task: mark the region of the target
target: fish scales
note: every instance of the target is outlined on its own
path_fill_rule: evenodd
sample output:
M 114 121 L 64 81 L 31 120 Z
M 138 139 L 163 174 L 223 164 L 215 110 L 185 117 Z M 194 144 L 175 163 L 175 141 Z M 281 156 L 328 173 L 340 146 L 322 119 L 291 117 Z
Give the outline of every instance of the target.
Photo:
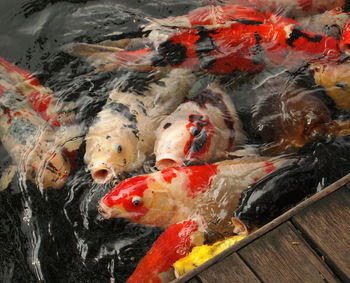
M 99 183 L 106 182 L 118 174 L 124 171 L 132 171 L 140 168 L 145 160 L 152 154 L 154 149 L 155 135 L 154 131 L 165 116 L 169 114 L 183 101 L 194 81 L 194 76 L 190 70 L 179 69 L 172 71 L 165 77 L 156 82 L 150 83 L 148 89 L 141 95 L 132 91 L 124 92 L 113 90 L 110 94 L 108 102 L 99 114 L 91 127 L 86 137 L 86 147 L 85 162 L 88 166 L 95 181 Z

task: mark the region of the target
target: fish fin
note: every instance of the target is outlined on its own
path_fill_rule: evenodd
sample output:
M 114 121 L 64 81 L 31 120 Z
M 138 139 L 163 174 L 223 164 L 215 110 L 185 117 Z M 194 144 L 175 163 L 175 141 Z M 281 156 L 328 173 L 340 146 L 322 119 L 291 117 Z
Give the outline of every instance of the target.
M 152 31 L 157 29 L 161 29 L 164 30 L 164 28 L 191 28 L 191 24 L 187 17 L 183 16 L 178 16 L 180 17 L 171 17 L 159 19 L 150 17 L 148 17 L 144 18 L 150 23 L 148 25 L 144 26 L 142 30 L 145 31 Z
M 254 146 L 243 146 L 243 147 L 236 150 L 232 152 L 228 152 L 227 154 L 227 158 L 237 158 L 251 156 L 255 157 L 255 156 L 259 155 L 258 148 Z
M 135 69 L 142 72 L 150 70 L 152 64 L 146 57 L 150 49 L 151 48 L 146 48 L 133 51 L 126 51 L 120 48 L 100 45 L 96 44 L 78 43 L 67 45 L 66 52 L 74 56 L 80 57 L 85 59 L 96 68 L 96 71 L 111 71 L 119 68 L 124 67 Z
M 248 229 L 244 223 L 238 219 L 233 217 L 232 217 L 231 221 L 233 226 L 233 233 L 237 235 L 240 235 L 245 236 L 249 234 Z
M 191 248 L 195 245 L 204 244 L 198 241 L 198 236 L 195 236 L 196 240 L 193 240 L 195 234 L 201 233 L 204 240 L 204 233 L 200 226 L 201 224 L 194 219 L 189 219 L 176 224 L 170 225 L 160 237 L 155 242 L 144 258 L 140 261 L 136 269 L 126 283 L 158 282 L 162 282 L 164 274 L 169 275 L 169 272 L 172 271 L 172 265 L 179 259 L 185 256 L 190 252 Z
M 11 165 L 5 169 L 0 178 L 0 192 L 6 189 L 9 185 L 13 179 L 16 171 L 17 170 L 17 166 L 13 165 Z

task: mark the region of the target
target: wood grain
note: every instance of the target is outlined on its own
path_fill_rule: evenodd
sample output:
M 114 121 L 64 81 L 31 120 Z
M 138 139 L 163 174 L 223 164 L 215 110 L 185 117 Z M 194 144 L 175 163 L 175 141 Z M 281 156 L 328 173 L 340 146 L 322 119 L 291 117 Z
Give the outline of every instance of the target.
M 238 253 L 250 267 L 260 279 L 266 282 L 337 282 L 337 279 L 332 272 L 309 246 L 296 230 L 292 224 L 288 221 L 278 227 L 242 249 Z
M 343 281 L 348 282 L 350 281 L 350 191 L 348 188 L 344 187 L 305 209 L 301 212 L 293 217 L 292 220 L 311 240 L 311 245 L 318 249 L 325 259 L 328 264 Z
M 235 253 L 217 263 L 212 266 L 208 269 L 203 271 L 197 275 L 200 279 L 202 283 L 207 283 L 218 282 L 222 283 L 241 282 L 261 282 L 254 274 L 246 265 L 240 258 L 236 253 Z

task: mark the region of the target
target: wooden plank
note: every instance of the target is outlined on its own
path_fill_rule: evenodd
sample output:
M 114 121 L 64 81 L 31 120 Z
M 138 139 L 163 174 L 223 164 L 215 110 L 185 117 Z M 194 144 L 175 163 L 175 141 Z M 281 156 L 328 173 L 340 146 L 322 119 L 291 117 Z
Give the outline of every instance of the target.
M 318 193 L 309 198 L 283 214 L 259 229 L 234 245 L 230 247 L 226 250 L 219 254 L 214 257 L 193 270 L 187 273 L 178 279 L 171 282 L 178 283 L 185 282 L 203 270 L 207 269 L 210 266 L 242 248 L 273 229 L 282 223 L 288 220 L 293 216 L 306 207 L 339 189 L 341 187 L 350 182 L 350 174 L 347 175 L 335 182 Z
M 332 272 L 309 246 L 296 230 L 292 224 L 288 221 L 242 249 L 238 253 L 260 279 L 266 282 L 337 282 L 337 279 Z
M 197 275 L 202 283 L 207 283 L 218 282 L 222 283 L 241 282 L 261 282 L 241 259 L 236 253 L 234 253 L 224 259 L 220 262 L 203 271 Z
M 348 188 L 344 187 L 307 208 L 293 217 L 292 221 L 310 238 L 312 246 L 316 246 L 324 256 L 327 263 L 342 280 L 346 282 L 350 282 L 350 192 Z
M 304 201 L 267 224 L 237 243 L 221 253 L 212 258 L 198 267 L 172 282 L 177 283 L 185 282 L 203 270 L 207 269 L 210 266 L 242 248 L 273 229 L 282 223 L 288 220 L 293 216 L 306 207 L 339 189 L 341 187 L 350 182 L 350 174 L 347 175 L 330 185 L 318 193 L 314 195 L 308 199 Z
M 202 283 L 195 277 L 194 277 L 188 281 L 186 282 L 189 283 Z

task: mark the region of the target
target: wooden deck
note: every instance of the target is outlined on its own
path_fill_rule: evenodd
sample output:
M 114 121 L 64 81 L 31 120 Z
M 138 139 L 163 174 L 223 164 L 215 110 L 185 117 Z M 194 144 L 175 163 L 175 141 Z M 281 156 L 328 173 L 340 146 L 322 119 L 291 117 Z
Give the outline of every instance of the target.
M 274 220 L 215 257 L 188 273 L 173 282 L 205 283 L 244 282 L 350 282 L 350 174 L 349 174 Z

